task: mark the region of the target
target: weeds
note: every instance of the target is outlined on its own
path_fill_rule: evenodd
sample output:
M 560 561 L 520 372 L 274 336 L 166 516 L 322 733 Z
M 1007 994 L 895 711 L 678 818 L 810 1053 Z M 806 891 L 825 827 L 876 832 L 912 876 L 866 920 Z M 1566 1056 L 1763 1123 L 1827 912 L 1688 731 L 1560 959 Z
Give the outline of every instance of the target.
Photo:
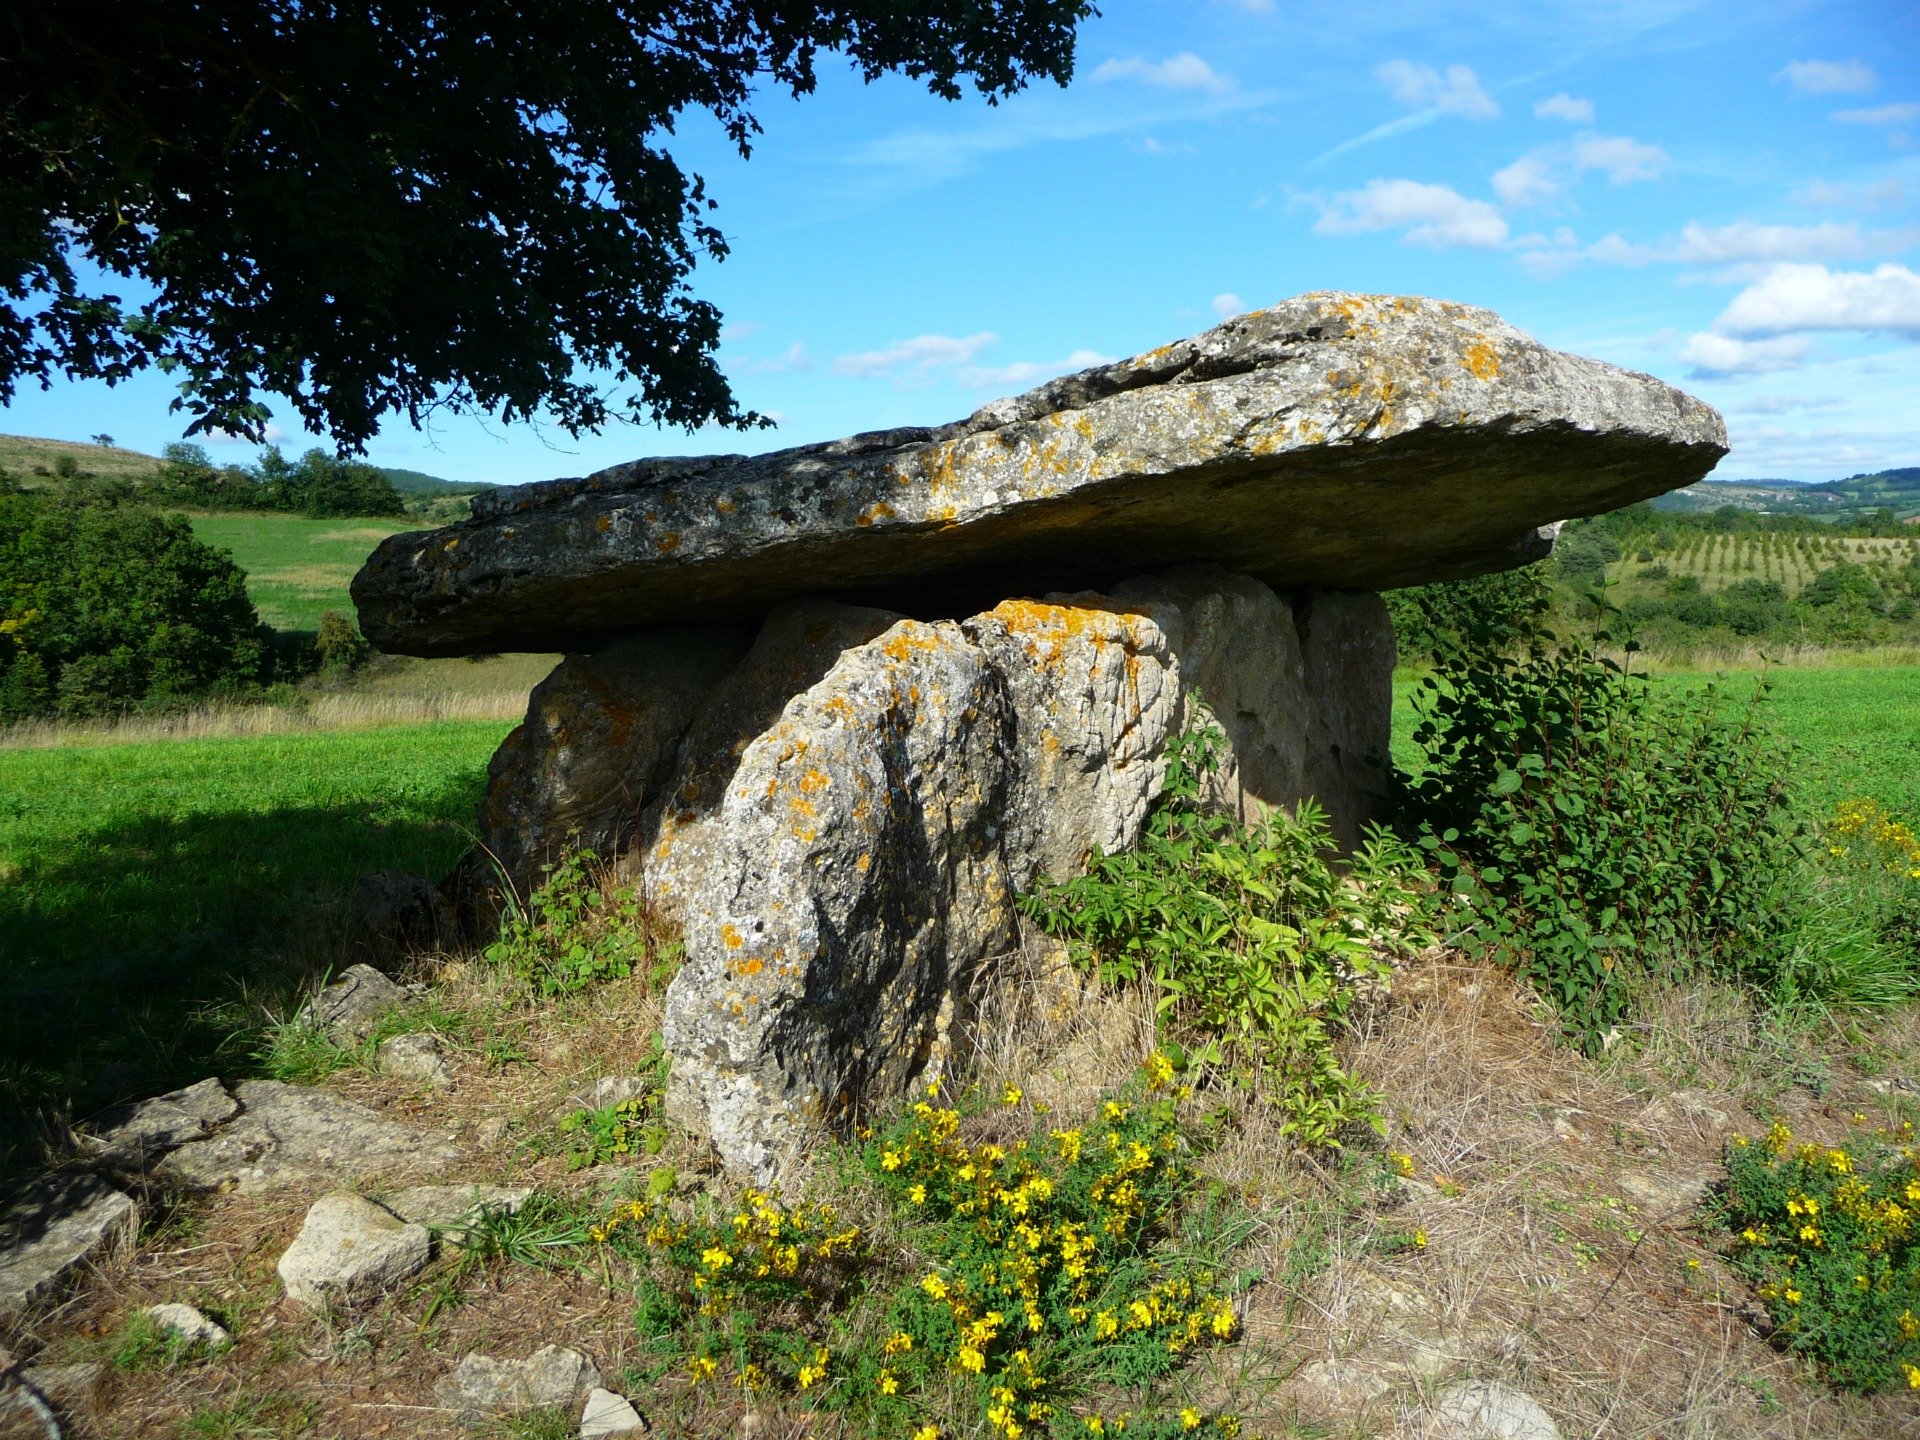
M 1095 858 L 1084 877 L 1040 885 L 1022 906 L 1043 930 L 1069 941 L 1076 956 L 1110 983 L 1150 982 L 1166 1030 L 1201 1047 L 1197 1055 L 1240 1087 L 1265 1095 L 1283 1111 L 1288 1129 L 1305 1145 L 1332 1144 L 1354 1123 L 1379 1124 L 1371 1096 L 1336 1060 L 1332 1041 L 1367 984 L 1384 988 L 1391 974 L 1390 956 L 1411 954 L 1430 941 L 1420 922 L 1420 867 L 1414 851 L 1377 832 L 1340 873 L 1328 862 L 1332 842 L 1323 811 L 1304 800 L 1292 818 L 1277 810 L 1250 826 L 1204 805 L 1205 781 L 1219 759 L 1225 736 L 1208 726 L 1174 738 L 1164 790 L 1135 851 Z
M 546 878 L 523 905 L 515 905 L 504 918 L 498 939 L 484 951 L 487 960 L 511 973 L 542 997 L 570 994 L 603 982 L 643 974 L 652 989 L 662 988 L 678 965 L 680 945 L 657 939 L 631 886 L 607 890 L 596 882 L 597 860 L 591 850 L 582 850 L 545 869 Z
M 156 1369 L 174 1369 L 217 1356 L 229 1348 L 226 1344 L 215 1345 L 189 1338 L 159 1325 L 144 1312 L 134 1312 L 107 1342 L 109 1363 L 118 1371 L 131 1374 Z

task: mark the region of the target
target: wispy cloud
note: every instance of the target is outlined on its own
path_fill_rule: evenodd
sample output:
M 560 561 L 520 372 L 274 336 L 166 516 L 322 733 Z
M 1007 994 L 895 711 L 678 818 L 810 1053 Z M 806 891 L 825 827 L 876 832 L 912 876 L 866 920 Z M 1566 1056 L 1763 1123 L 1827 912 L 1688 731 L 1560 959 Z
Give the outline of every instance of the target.
M 835 373 L 867 378 L 891 378 L 902 381 L 925 381 L 937 371 L 969 363 L 982 350 L 998 341 L 995 332 L 980 332 L 966 337 L 928 334 L 897 342 L 882 349 L 843 355 L 833 361 L 830 368 Z
M 1579 124 L 1591 125 L 1595 118 L 1595 107 L 1591 100 L 1572 96 L 1562 92 L 1536 102 L 1532 109 L 1536 117 L 1560 119 Z
M 1692 336 L 1681 351 L 1680 359 L 1692 366 L 1694 377 L 1723 377 L 1763 374 L 1795 369 L 1803 364 L 1811 347 L 1809 341 L 1797 336 L 1758 340 L 1746 340 L 1710 332 L 1702 332 Z
M 1804 185 L 1792 192 L 1790 199 L 1793 204 L 1814 209 L 1853 209 L 1865 211 L 1898 208 L 1907 202 L 1907 190 L 1901 179 L 1890 177 L 1881 181 L 1859 184 L 1849 184 L 1815 180 Z
M 1806 94 L 1845 93 L 1870 93 L 1877 85 L 1877 76 L 1873 68 L 1858 60 L 1851 59 L 1843 61 L 1806 60 L 1789 63 L 1775 76 L 1776 80 L 1784 79 L 1798 92 Z
M 1108 59 L 1094 70 L 1090 78 L 1096 82 L 1135 80 L 1158 87 L 1176 90 L 1192 90 L 1221 93 L 1232 88 L 1231 80 L 1217 72 L 1195 53 L 1184 51 L 1157 62 L 1137 57 Z
M 1684 227 L 1674 258 L 1686 262 L 1729 264 L 1861 259 L 1904 251 L 1920 240 L 1920 230 L 1867 230 L 1856 224 L 1831 222 L 1802 226 L 1740 222 L 1714 228 L 1693 222 Z
M 1618 185 L 1638 180 L 1650 180 L 1658 177 L 1669 158 L 1661 147 L 1640 142 L 1629 137 L 1589 134 L 1577 138 L 1573 146 L 1573 163 L 1579 171 L 1600 170 L 1606 174 L 1611 183 Z
M 811 359 L 804 344 L 795 340 L 778 357 L 747 362 L 738 367 L 740 374 L 784 373 L 810 369 Z
M 1443 73 L 1429 66 L 1402 59 L 1386 61 L 1377 67 L 1374 75 L 1402 103 L 1419 109 L 1477 119 L 1493 119 L 1500 113 L 1498 104 L 1483 89 L 1473 68 L 1462 64 L 1449 65 Z
M 1327 203 L 1313 229 L 1320 234 L 1348 234 L 1400 229 L 1405 243 L 1436 248 L 1498 248 L 1506 244 L 1509 234 L 1507 221 L 1491 203 L 1466 197 L 1447 186 L 1404 179 L 1374 180 L 1361 190 L 1340 193 Z
M 1058 376 L 1114 362 L 1114 358 L 1089 349 L 1078 349 L 1062 359 L 1042 362 L 1014 362 L 1000 367 L 983 367 L 963 366 L 956 372 L 959 383 L 970 388 L 1012 390 L 1028 388 Z
M 1224 321 L 1245 312 L 1246 307 L 1240 295 L 1230 292 L 1223 292 L 1212 298 L 1211 305 L 1212 311 L 1219 320 Z
M 1661 147 L 1624 136 L 1608 136 L 1587 131 L 1570 142 L 1538 147 L 1495 173 L 1490 180 L 1496 194 L 1508 207 L 1519 208 L 1555 200 L 1573 181 L 1590 172 L 1602 172 L 1616 185 L 1659 178 L 1670 158 Z

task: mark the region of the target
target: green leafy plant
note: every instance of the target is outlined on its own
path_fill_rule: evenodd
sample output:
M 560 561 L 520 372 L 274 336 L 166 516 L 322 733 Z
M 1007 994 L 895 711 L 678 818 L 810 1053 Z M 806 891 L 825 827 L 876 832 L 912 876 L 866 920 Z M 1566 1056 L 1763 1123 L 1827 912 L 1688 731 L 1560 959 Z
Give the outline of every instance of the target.
M 487 960 L 512 972 L 543 997 L 573 993 L 600 983 L 641 973 L 655 986 L 663 985 L 679 959 L 680 946 L 655 938 L 632 886 L 604 889 L 597 881 L 598 864 L 592 850 L 580 850 L 545 868 L 545 880 L 522 905 L 513 905 L 504 919 L 498 939 L 484 951 Z
M 1791 1130 L 1777 1121 L 1758 1142 L 1737 1135 L 1727 1151 L 1728 1179 L 1724 1203 L 1730 1263 L 1752 1283 L 1771 1320 L 1776 1344 L 1816 1361 L 1836 1386 L 1867 1392 L 1893 1384 L 1920 1390 L 1920 1243 L 1916 1243 L 1915 1220 L 1920 1213 L 1920 1161 L 1909 1126 L 1890 1138 L 1860 1134 L 1837 1147 L 1795 1143 Z
M 1375 831 L 1342 871 L 1329 860 L 1334 845 L 1322 810 L 1305 800 L 1292 817 L 1276 809 L 1250 825 L 1205 804 L 1205 787 L 1225 744 L 1220 730 L 1207 725 L 1173 740 L 1164 788 L 1135 851 L 1094 858 L 1084 877 L 1040 884 L 1022 905 L 1042 930 L 1068 941 L 1075 956 L 1110 983 L 1150 983 L 1163 1024 L 1236 1083 L 1265 1095 L 1282 1110 L 1287 1127 L 1305 1144 L 1332 1144 L 1355 1122 L 1379 1124 L 1368 1090 L 1337 1063 L 1332 1041 L 1366 983 L 1383 984 L 1391 976 L 1391 956 L 1409 954 L 1430 940 L 1421 923 L 1424 870 L 1414 850 L 1384 832 Z
M 1521 653 L 1480 650 L 1459 653 L 1422 683 L 1414 740 L 1425 752 L 1425 768 L 1404 795 L 1424 846 L 1456 901 L 1455 920 L 1534 983 L 1557 1006 L 1568 1038 L 1593 1054 L 1628 1017 L 1633 981 L 1640 976 L 1680 974 L 1695 967 L 1765 985 L 1781 894 L 1792 891 L 1805 854 L 1785 794 L 1786 753 L 1758 727 L 1754 702 L 1730 711 L 1715 688 L 1655 696 L 1640 677 L 1581 645 L 1557 647 L 1542 633 Z
M 574 1146 L 569 1156 L 569 1166 L 575 1169 L 647 1155 L 657 1155 L 664 1147 L 667 1133 L 657 1118 L 657 1095 L 643 1095 L 594 1109 L 577 1110 L 560 1120 L 559 1133 L 570 1138 Z

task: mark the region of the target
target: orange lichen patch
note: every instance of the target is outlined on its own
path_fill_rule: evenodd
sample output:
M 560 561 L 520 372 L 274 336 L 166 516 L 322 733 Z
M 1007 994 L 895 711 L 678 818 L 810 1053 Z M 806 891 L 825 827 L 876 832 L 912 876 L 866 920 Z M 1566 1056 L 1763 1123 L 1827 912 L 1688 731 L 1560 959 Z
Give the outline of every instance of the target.
M 953 522 L 957 517 L 957 507 L 949 504 L 934 508 L 929 513 L 929 518 L 942 523 Z
M 817 810 L 813 803 L 804 796 L 795 796 L 789 801 L 790 809 L 795 813 L 813 817 L 817 816 Z
M 831 783 L 831 777 L 818 768 L 811 768 L 797 781 L 797 786 L 803 793 L 811 794 L 827 788 Z
M 896 513 L 893 507 L 883 502 L 875 502 L 862 510 L 856 517 L 856 525 L 860 527 L 870 527 L 876 520 L 893 519 Z
M 866 873 L 870 868 L 872 861 L 872 856 L 870 852 L 864 852 L 856 859 L 855 868 L 862 873 Z
M 930 652 L 940 649 L 941 643 L 938 633 L 929 629 L 916 628 L 897 630 L 881 647 L 884 654 L 897 662 L 903 662 L 909 659 L 914 650 Z
M 738 507 L 734 501 L 728 498 L 722 497 L 715 500 L 715 509 L 719 512 L 725 514 L 735 513 Z
M 749 976 L 760 973 L 765 967 L 765 963 L 759 956 L 750 956 L 742 959 L 730 960 L 727 967 L 734 975 Z
M 721 928 L 721 938 L 724 945 L 731 949 L 740 948 L 744 943 L 744 938 L 731 923 L 724 923 Z
M 596 518 L 595 525 L 596 531 L 601 534 L 605 534 L 609 532 L 612 526 L 612 515 L 604 514 Z
M 655 542 L 655 548 L 662 553 L 671 553 L 679 549 L 683 539 L 678 532 L 668 531 L 658 536 Z
M 1490 382 L 1499 375 L 1501 369 L 1498 354 L 1490 344 L 1482 337 L 1464 351 L 1462 359 L 1466 368 L 1480 380 Z
M 852 708 L 845 696 L 836 694 L 828 698 L 823 705 L 823 709 L 827 714 L 838 717 L 850 714 Z
M 450 551 L 456 548 L 459 543 L 459 536 L 452 536 L 445 540 L 442 547 L 445 550 Z

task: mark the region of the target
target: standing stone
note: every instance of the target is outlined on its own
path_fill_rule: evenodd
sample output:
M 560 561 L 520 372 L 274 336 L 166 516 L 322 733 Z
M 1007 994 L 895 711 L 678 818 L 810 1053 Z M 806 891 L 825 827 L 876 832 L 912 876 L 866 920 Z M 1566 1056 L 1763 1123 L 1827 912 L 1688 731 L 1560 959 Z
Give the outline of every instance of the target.
M 1396 658 L 1394 630 L 1383 600 L 1376 594 L 1315 592 L 1295 612 L 1301 623 L 1306 695 L 1310 697 L 1302 793 L 1313 796 L 1327 813 L 1338 845 L 1348 850 L 1359 846 L 1367 823 L 1384 820 L 1391 738 L 1392 676 Z
M 130 1242 L 138 1228 L 138 1210 L 133 1200 L 92 1173 L 75 1173 L 44 1176 L 21 1187 L 0 1211 L 0 1324 L 21 1320 L 52 1294 L 82 1265 L 107 1255 L 115 1246 Z
M 309 1210 L 298 1235 L 276 1265 L 289 1300 L 308 1307 L 349 1306 L 371 1301 L 425 1267 L 431 1255 L 431 1237 L 424 1225 L 405 1222 L 374 1203 L 348 1191 L 322 1196 Z

